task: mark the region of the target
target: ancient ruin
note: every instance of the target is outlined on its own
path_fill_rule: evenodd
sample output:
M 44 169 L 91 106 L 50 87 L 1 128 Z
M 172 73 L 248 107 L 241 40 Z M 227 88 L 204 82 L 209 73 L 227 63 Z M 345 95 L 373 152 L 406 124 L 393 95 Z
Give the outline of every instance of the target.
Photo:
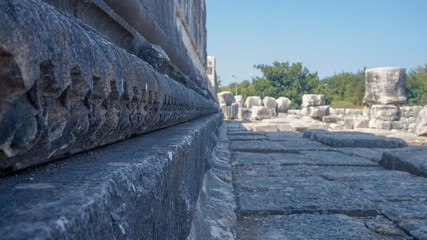
M 169 0 L 158 3 L 141 0 L 112 1 L 108 0 L 82 1 L 54 0 L 12 0 L 0 2 L 0 148 L 1 202 L 0 234 L 3 239 L 100 239 L 182 239 L 188 236 L 204 173 L 212 153 L 221 119 L 220 110 L 216 99 L 215 60 L 206 55 L 206 9 L 204 0 L 189 1 Z
M 162 1 L 134 0 L 113 1 L 109 0 L 0 0 L 0 180 L 0 239 L 337 239 L 425 239 L 427 235 L 427 167 L 427 106 L 405 106 L 405 69 L 394 67 L 366 69 L 365 109 L 341 109 L 327 106 L 323 94 L 303 94 L 301 109 L 290 109 L 291 103 L 288 97 L 234 96 L 232 92 L 217 93 L 216 58 L 206 53 L 206 8 L 204 0 L 166 0 Z

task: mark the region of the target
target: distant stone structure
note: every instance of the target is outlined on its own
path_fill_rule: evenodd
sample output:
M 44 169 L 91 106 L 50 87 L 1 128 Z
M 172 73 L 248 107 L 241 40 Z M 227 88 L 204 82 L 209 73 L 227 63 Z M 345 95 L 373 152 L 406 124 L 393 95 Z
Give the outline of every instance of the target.
M 311 117 L 316 118 L 320 118 L 324 116 L 328 116 L 329 114 L 329 106 L 325 105 L 325 98 L 323 94 L 306 94 L 302 96 L 302 112 L 305 113 Z
M 367 69 L 365 74 L 366 80 L 366 93 L 364 100 L 366 106 L 364 110 L 358 109 L 352 109 L 332 108 L 325 104 L 325 98 L 323 94 L 306 94 L 302 96 L 302 110 L 289 109 L 291 102 L 287 97 L 279 97 L 277 100 L 267 96 L 262 99 L 258 96 L 251 96 L 246 99 L 244 109 L 239 105 L 237 117 L 232 117 L 244 120 L 265 120 L 275 118 L 286 118 L 289 114 L 291 118 L 299 118 L 310 117 L 311 119 L 323 121 L 323 123 L 312 124 L 310 127 L 298 126 L 290 127 L 278 120 L 272 120 L 271 123 L 276 122 L 278 126 L 266 125 L 265 130 L 275 129 L 294 130 L 303 130 L 313 127 L 317 127 L 325 130 L 370 128 L 384 130 L 389 130 L 393 129 L 398 130 L 417 133 L 419 135 L 427 135 L 427 121 L 425 118 L 426 112 L 425 108 L 418 106 L 400 106 L 406 102 L 405 91 L 405 68 L 388 67 L 382 68 Z M 244 101 L 239 98 L 239 102 Z M 261 126 L 257 126 L 258 130 Z

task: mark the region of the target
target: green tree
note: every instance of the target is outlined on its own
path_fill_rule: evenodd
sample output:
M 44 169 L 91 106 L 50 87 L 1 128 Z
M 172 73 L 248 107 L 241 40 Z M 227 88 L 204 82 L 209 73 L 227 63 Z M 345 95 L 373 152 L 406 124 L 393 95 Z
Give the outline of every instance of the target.
M 272 65 L 266 65 L 262 64 L 253 66 L 258 69 L 263 73 L 263 77 L 258 77 L 254 79 L 251 88 L 251 95 L 257 95 L 262 97 L 269 96 L 277 98 L 283 96 L 289 98 L 292 102 L 291 108 L 300 108 L 303 94 L 313 93 L 313 92 L 317 87 L 319 81 L 317 73 L 310 73 L 309 70 L 300 63 L 279 62 L 275 61 Z
M 326 104 L 330 105 L 336 108 L 359 108 L 363 107 L 363 99 L 365 92 L 365 78 L 364 71 L 360 71 L 357 73 L 348 73 L 344 72 L 321 80 L 315 92 L 324 94 L 325 98 Z
M 412 70 L 407 74 L 406 85 L 406 89 L 407 105 L 421 105 L 419 106 L 427 105 L 427 65 L 423 65 L 425 66 L 420 66 L 415 69 L 416 70 Z

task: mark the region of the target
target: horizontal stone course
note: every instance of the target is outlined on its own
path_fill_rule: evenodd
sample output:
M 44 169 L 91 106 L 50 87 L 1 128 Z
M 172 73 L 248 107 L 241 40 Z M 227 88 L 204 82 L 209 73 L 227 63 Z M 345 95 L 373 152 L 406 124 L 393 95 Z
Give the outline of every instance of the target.
M 15 175 L 3 176 L 0 185 L 0 234 L 2 239 L 175 239 L 185 239 L 189 232 L 196 201 L 202 184 L 203 174 L 207 168 L 208 158 L 212 156 L 211 150 L 216 143 L 217 128 L 221 122 L 221 114 L 215 114 L 210 116 L 134 138 L 38 167 L 25 170 Z
M 139 134 L 181 123 L 219 111 L 215 102 L 198 94 L 185 86 L 155 71 L 151 65 L 111 43 L 89 27 L 64 15 L 52 6 L 37 0 L 14 0 L 0 8 L 0 21 L 4 23 L 0 31 L 0 36 L 1 80 L 0 121 L 0 174 L 6 173 L 127 138 Z

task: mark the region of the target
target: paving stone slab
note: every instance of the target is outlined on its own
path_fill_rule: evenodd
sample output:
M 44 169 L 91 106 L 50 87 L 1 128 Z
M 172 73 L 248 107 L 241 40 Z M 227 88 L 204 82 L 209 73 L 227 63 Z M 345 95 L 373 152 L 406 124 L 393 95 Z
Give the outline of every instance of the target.
M 395 148 L 408 146 L 403 140 L 395 138 L 389 138 L 382 136 L 378 136 L 371 134 L 367 133 L 355 132 L 330 132 L 323 130 L 316 130 L 312 129 L 304 132 L 304 137 L 314 140 L 333 147 L 352 147 L 375 148 Z
M 295 177 L 291 178 L 267 178 L 239 181 L 235 181 L 235 187 L 241 212 L 255 213 L 262 212 L 301 213 L 321 212 L 324 213 L 345 213 L 355 215 L 363 215 L 375 213 L 374 204 L 363 196 L 359 191 L 348 188 L 339 182 L 326 180 L 320 177 Z M 278 190 L 262 190 L 264 189 L 273 188 Z
M 378 166 L 378 164 L 365 158 L 345 154 L 337 152 L 314 151 L 303 151 L 299 153 L 302 154 L 307 158 L 311 160 L 316 164 L 322 166 L 340 166 L 338 165 L 345 166 Z
M 248 134 L 244 134 L 234 135 L 234 134 L 229 136 L 229 140 L 234 141 L 243 141 L 260 140 L 267 140 L 267 137 L 263 135 Z
M 265 136 L 265 133 L 263 132 L 257 132 L 249 131 L 245 129 L 241 130 L 229 131 L 227 133 L 228 136 L 241 135 L 260 135 Z
M 253 240 L 254 239 L 274 240 L 297 239 L 397 239 L 413 239 L 388 220 L 380 216 L 367 217 L 361 218 L 351 217 L 341 214 L 322 215 L 314 214 L 294 214 L 292 215 L 276 215 L 263 217 L 243 216 L 238 219 L 237 234 L 237 239 Z
M 304 137 L 303 136 L 303 134 L 299 132 L 267 132 L 266 135 L 269 140 L 280 141 L 290 141 Z
M 298 177 L 306 177 L 317 176 L 317 172 L 314 170 L 318 167 L 314 166 L 298 165 L 291 166 L 270 165 L 244 165 L 240 166 L 235 166 L 233 169 L 233 179 L 234 181 L 255 179 L 259 178 L 270 177 L 291 177 L 289 178 Z
M 242 165 L 246 164 L 251 165 L 265 165 L 269 164 L 278 165 L 297 165 L 299 164 L 312 165 L 316 164 L 304 155 L 292 153 L 260 153 L 238 152 L 234 152 L 233 165 Z
M 230 144 L 230 148 L 232 151 L 251 152 L 262 152 L 266 153 L 271 152 L 280 152 L 297 153 L 301 151 L 310 151 L 314 150 L 323 151 L 334 151 L 334 149 L 328 146 L 322 144 L 318 142 L 312 141 L 305 139 L 296 139 L 298 140 L 281 142 L 273 141 L 234 141 Z
M 383 214 L 392 220 L 396 222 L 401 227 L 407 231 L 413 236 L 417 239 L 427 239 L 427 202 L 426 198 L 421 200 L 403 201 L 392 201 L 381 203 L 379 206 L 379 208 Z
M 335 148 L 338 149 L 336 150 L 345 154 L 359 156 L 359 157 L 363 157 L 376 162 L 380 161 L 383 153 L 384 152 L 392 149 L 381 148 L 383 149 L 373 148 L 360 148 L 356 147 L 358 148 Z
M 416 146 L 411 146 L 413 147 L 409 147 L 383 153 L 381 160 L 379 162 L 380 165 L 388 169 L 395 169 L 409 172 L 413 174 L 418 176 L 427 177 L 427 147 Z
M 381 168 L 351 167 L 326 167 L 324 168 L 317 168 L 316 170 L 319 175 L 331 180 L 338 181 L 353 189 L 357 189 L 363 193 L 366 197 L 375 202 L 394 201 L 404 201 L 420 199 L 427 199 L 427 179 L 419 177 L 415 177 L 406 172 L 400 171 L 389 171 Z

